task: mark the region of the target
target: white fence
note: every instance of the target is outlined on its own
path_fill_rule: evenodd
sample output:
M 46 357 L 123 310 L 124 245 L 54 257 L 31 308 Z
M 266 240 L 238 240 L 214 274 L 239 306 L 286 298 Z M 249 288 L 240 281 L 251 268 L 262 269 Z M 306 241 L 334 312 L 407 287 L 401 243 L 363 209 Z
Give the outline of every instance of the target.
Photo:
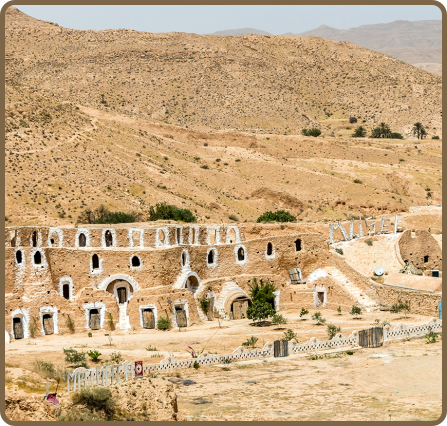
M 241 346 L 228 355 L 202 354 L 196 358 L 178 360 L 173 357 L 168 356 L 157 364 L 150 364 L 143 367 L 143 374 L 147 375 L 176 368 L 192 368 L 195 362 L 202 366 L 222 363 L 224 359 L 228 359 L 232 362 L 242 361 L 247 359 L 271 356 L 274 354 L 274 342 L 267 342 L 262 349 L 249 350 Z M 88 370 L 81 368 L 75 369 L 72 374 L 67 374 L 67 391 L 81 390 L 81 383 L 85 387 L 97 385 L 105 386 L 116 384 L 134 377 L 135 367 L 134 363 L 124 363 L 126 364 L 109 365 L 104 367 Z M 329 340 L 320 340 L 314 337 L 304 344 L 298 344 L 293 338 L 289 343 L 289 354 L 295 353 L 316 351 L 342 347 L 351 347 L 359 345 L 358 331 L 354 331 L 346 338 L 340 333 Z M 433 317 L 427 324 L 408 327 L 400 324 L 392 329 L 386 325 L 383 330 L 383 342 L 417 337 L 432 333 L 440 333 L 442 329 L 442 320 Z

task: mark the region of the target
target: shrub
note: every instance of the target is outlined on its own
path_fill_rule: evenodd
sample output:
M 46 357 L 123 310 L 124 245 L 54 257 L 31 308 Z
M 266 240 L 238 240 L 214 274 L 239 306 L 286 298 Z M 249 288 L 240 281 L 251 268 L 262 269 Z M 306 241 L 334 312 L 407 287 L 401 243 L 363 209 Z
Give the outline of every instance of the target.
M 173 220 L 186 222 L 188 223 L 197 222 L 196 218 L 189 209 L 180 209 L 175 206 L 166 204 L 165 202 L 161 203 L 157 203 L 155 207 L 153 206 L 150 207 L 148 214 L 151 221 L 164 220 Z
M 90 358 L 91 358 L 93 362 L 98 362 L 99 358 L 102 354 L 98 351 L 95 349 L 96 350 L 91 350 L 87 353 Z
M 230 220 L 238 222 L 236 221 L 238 221 L 238 217 L 236 215 L 232 214 L 230 214 L 229 217 Z
M 348 312 L 356 318 L 361 315 L 362 315 L 362 311 L 360 307 L 353 305 L 350 312 Z
M 369 246 L 373 246 L 373 240 L 371 239 L 366 239 L 364 242 Z
M 202 169 L 209 169 L 209 166 L 205 164 L 204 164 L 200 166 Z
M 275 325 L 282 325 L 287 323 L 287 319 L 285 318 L 280 314 L 274 314 L 272 318 L 272 324 Z
M 433 139 L 440 139 L 439 136 L 436 135 L 431 138 Z
M 201 309 L 206 313 L 208 312 L 210 305 L 210 300 L 205 298 L 203 299 L 201 299 L 200 302 Z
M 296 217 L 295 217 L 288 212 L 287 212 L 283 210 L 279 210 L 281 211 L 271 212 L 266 212 L 259 216 L 257 220 L 257 223 L 264 222 L 294 222 L 296 221 Z
M 65 355 L 65 362 L 67 363 L 76 365 L 84 362 L 85 363 L 86 358 L 86 354 L 82 352 L 79 352 L 72 348 L 66 349 L 62 348 Z
M 329 340 L 333 338 L 336 334 L 341 332 L 341 327 L 338 327 L 332 324 L 329 324 L 327 327 L 327 332 Z
M 425 336 L 427 345 L 428 344 L 433 343 L 436 343 L 436 334 L 432 332 L 430 334 L 426 334 Z
M 148 351 L 157 351 L 157 348 L 156 347 L 152 347 L 152 345 L 150 345 L 145 349 Z
M 123 357 L 120 352 L 112 352 L 110 355 L 110 360 L 111 360 L 113 364 L 119 364 L 123 361 Z
M 309 311 L 305 308 L 303 307 L 300 312 L 300 318 L 305 315 L 309 314 Z
M 390 138 L 395 139 L 404 139 L 403 135 L 399 133 L 395 132 L 393 132 L 390 134 Z
M 98 387 L 94 388 L 89 388 L 85 389 L 80 392 L 73 394 L 72 400 L 74 405 L 83 405 L 87 408 L 92 412 L 99 410 L 104 412 L 107 417 L 110 418 L 113 416 L 116 404 L 116 400 L 117 399 L 113 398 L 111 390 L 107 388 L 103 387 Z
M 288 329 L 288 330 L 284 332 L 283 338 L 286 340 L 291 341 L 289 340 L 295 339 L 297 342 L 297 335 L 292 329 Z
M 357 184 L 362 184 L 362 181 L 359 179 L 354 179 L 354 181 L 353 182 Z
M 317 321 L 317 325 L 324 324 L 326 321 L 327 320 L 323 318 L 321 313 L 319 312 L 314 312 L 316 313 L 312 315 L 312 320 L 313 320 Z
M 352 351 L 346 351 L 346 354 L 348 355 L 352 355 L 355 353 Z
M 137 213 L 111 212 L 103 205 L 101 205 L 94 211 L 89 208 L 87 208 L 78 216 L 77 221 L 78 224 L 108 224 L 127 223 L 131 223 L 137 221 L 141 219 L 141 213 Z
M 403 302 L 399 299 L 398 298 L 398 302 L 392 305 L 391 310 L 396 313 L 403 311 L 405 315 L 406 318 L 407 316 L 407 315 L 410 311 L 410 301 Z
M 352 137 L 365 137 L 366 135 L 366 129 L 361 126 L 359 126 L 354 132 L 352 135 Z
M 160 330 L 169 330 L 171 327 L 170 321 L 168 317 L 166 317 L 160 316 L 157 322 L 157 328 Z
M 349 121 L 350 124 L 358 123 L 356 122 L 358 121 L 356 117 L 352 116 L 350 116 Z
M 107 312 L 108 320 L 108 324 L 110 331 L 114 331 L 115 329 L 115 325 L 113 320 L 113 316 L 111 312 Z
M 88 334 L 88 337 L 92 337 L 92 333 L 90 331 Z
M 259 339 L 257 337 L 253 336 L 252 336 L 244 342 L 243 341 L 242 346 L 251 347 L 253 349 L 254 349 L 256 344 Z
M 342 310 L 340 305 L 337 309 L 338 314 L 341 315 L 342 314 Z
M 197 370 L 200 366 L 198 362 L 196 360 L 193 365 L 194 369 L 196 369 Z
M 341 255 L 342 255 L 344 254 L 343 249 L 339 248 L 337 248 L 335 249 L 336 253 L 337 253 Z
M 309 129 L 304 129 L 302 130 L 302 134 L 306 136 L 319 137 L 317 136 L 321 135 L 321 130 L 317 128 L 313 128 Z

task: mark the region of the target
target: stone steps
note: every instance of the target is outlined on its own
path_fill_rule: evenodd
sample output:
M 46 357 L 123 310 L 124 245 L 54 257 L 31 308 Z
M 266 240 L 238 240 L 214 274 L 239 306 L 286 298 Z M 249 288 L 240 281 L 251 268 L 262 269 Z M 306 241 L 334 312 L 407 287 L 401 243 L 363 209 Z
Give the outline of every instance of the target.
M 368 312 L 370 312 L 378 309 L 379 307 L 375 301 L 365 294 L 365 291 L 360 289 L 339 270 L 334 267 L 326 267 L 325 270 L 333 280 L 339 283 L 359 304 L 362 307 Z

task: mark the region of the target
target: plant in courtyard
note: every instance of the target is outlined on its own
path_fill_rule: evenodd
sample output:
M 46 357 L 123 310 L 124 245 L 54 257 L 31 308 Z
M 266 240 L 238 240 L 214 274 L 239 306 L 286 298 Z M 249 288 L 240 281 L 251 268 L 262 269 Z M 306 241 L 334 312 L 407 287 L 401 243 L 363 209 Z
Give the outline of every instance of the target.
M 342 310 L 340 305 L 337 309 L 338 314 L 341 315 L 342 314 Z
M 337 248 L 335 249 L 336 253 L 337 253 L 341 255 L 342 255 L 344 254 L 343 249 L 339 248 Z
M 113 320 L 113 316 L 111 312 L 107 312 L 108 321 L 107 319 L 107 321 L 110 331 L 114 331 L 115 329 L 115 325 Z
M 321 313 L 319 312 L 315 312 L 312 316 L 312 320 L 313 320 L 317 321 L 317 325 L 320 325 L 325 323 L 326 321 L 327 320 L 323 318 Z
M 407 318 L 407 316 L 410 311 L 410 301 L 402 302 L 402 300 L 398 298 L 398 302 L 392 305 L 391 310 L 396 313 L 398 313 L 402 311 L 404 312 L 405 318 Z
M 297 335 L 292 329 L 288 329 L 288 330 L 284 332 L 283 339 L 290 341 L 290 340 L 295 339 L 297 342 Z
M 197 370 L 200 366 L 198 362 L 196 360 L 193 365 L 194 369 L 196 369 Z
M 282 210 L 278 210 L 280 211 L 273 212 L 269 211 L 262 214 L 262 215 L 258 217 L 257 222 L 257 223 L 264 222 L 296 222 L 296 217 L 292 216 L 289 212 Z
M 63 348 L 63 351 L 65 355 L 65 362 L 76 367 L 81 366 L 85 368 L 87 368 L 86 359 L 86 354 L 83 352 L 79 352 L 72 348 L 67 349 Z
M 157 328 L 160 330 L 169 330 L 171 326 L 170 322 L 169 317 L 165 316 L 167 317 L 160 316 L 157 322 Z
M 341 327 L 338 327 L 332 324 L 330 324 L 327 326 L 327 330 L 328 338 L 329 340 L 333 338 L 336 334 L 341 332 Z
M 99 358 L 102 354 L 98 351 L 95 349 L 96 350 L 91 350 L 88 352 L 87 353 L 89 357 L 90 357 L 93 362 L 98 362 Z
M 148 351 L 157 351 L 157 348 L 156 347 L 152 347 L 152 345 L 150 345 L 145 349 Z
M 204 349 L 204 347 L 200 353 L 199 353 L 195 351 L 194 350 L 191 346 L 188 346 L 189 349 L 191 349 L 191 351 L 186 350 L 191 354 L 192 358 L 198 358 L 198 356 L 199 356 L 203 353 Z
M 72 335 L 73 334 L 75 333 L 75 328 L 74 323 L 69 314 L 67 314 L 66 317 L 66 323 L 67 327 Z
M 356 319 L 360 316 L 362 315 L 362 311 L 360 307 L 353 305 L 350 312 L 349 313 Z
M 252 336 L 244 342 L 243 341 L 242 346 L 251 347 L 253 349 L 254 349 L 256 344 L 259 338 Z
M 373 240 L 371 239 L 366 239 L 364 242 L 369 246 L 373 246 Z
M 432 332 L 430 333 L 425 335 L 426 341 L 427 344 L 434 343 L 436 343 L 436 334 Z
M 206 313 L 208 312 L 210 305 L 210 300 L 205 298 L 203 299 L 201 299 L 200 302 L 201 309 Z
M 121 353 L 119 352 L 112 352 L 110 355 L 110 360 L 115 364 L 119 364 L 123 361 L 123 357 Z
M 255 323 L 259 323 L 274 315 L 277 311 L 273 308 L 274 298 L 273 292 L 277 290 L 270 281 L 264 282 L 261 279 L 259 283 L 255 277 L 250 285 L 249 283 L 250 290 L 250 294 L 252 301 L 252 306 L 248 307 L 246 312 L 249 319 L 253 319 Z
M 273 315 L 272 320 L 272 324 L 275 325 L 283 325 L 287 323 L 287 319 L 285 318 L 280 314 L 277 314 L 277 313 Z
M 303 307 L 300 312 L 300 318 L 310 313 L 309 312 L 306 308 L 305 308 Z
M 382 321 L 382 327 L 384 327 L 388 325 L 389 326 L 391 326 L 390 322 L 386 319 Z
M 92 337 L 92 333 L 90 331 L 88 334 L 88 337 Z

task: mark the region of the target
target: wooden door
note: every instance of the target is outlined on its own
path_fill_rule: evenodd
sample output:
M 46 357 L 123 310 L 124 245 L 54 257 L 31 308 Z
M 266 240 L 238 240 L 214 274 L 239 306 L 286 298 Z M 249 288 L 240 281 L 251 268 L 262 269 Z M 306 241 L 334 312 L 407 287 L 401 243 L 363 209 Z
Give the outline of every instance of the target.
M 234 302 L 233 303 L 233 319 L 235 320 L 242 319 L 242 302 L 240 301 L 236 301 Z
M 183 310 L 177 310 L 176 313 L 177 326 L 180 327 L 187 327 L 187 323 L 186 312 Z
M 246 317 L 246 311 L 248 307 L 248 300 L 243 300 L 241 304 L 241 318 L 245 319 Z
M 126 294 L 126 288 L 124 287 L 122 287 L 117 289 L 118 298 L 119 304 L 123 304 L 126 303 L 127 299 Z
M 99 313 L 97 309 L 91 309 L 90 312 L 90 329 L 93 330 L 99 330 L 100 328 L 100 317 Z
M 13 322 L 14 338 L 17 339 L 21 339 L 24 337 L 23 332 L 23 326 L 21 318 L 13 318 Z
M 360 330 L 358 334 L 359 336 L 359 346 L 366 347 L 377 347 L 382 346 L 383 342 L 383 327 L 374 327 L 369 329 L 364 330 Z
M 54 333 L 54 328 L 53 319 L 52 315 L 48 314 L 44 314 L 43 317 L 43 326 L 45 335 L 50 335 Z
M 143 312 L 143 328 L 150 329 L 154 329 L 155 327 L 155 321 L 154 312 L 150 309 L 144 309 Z

